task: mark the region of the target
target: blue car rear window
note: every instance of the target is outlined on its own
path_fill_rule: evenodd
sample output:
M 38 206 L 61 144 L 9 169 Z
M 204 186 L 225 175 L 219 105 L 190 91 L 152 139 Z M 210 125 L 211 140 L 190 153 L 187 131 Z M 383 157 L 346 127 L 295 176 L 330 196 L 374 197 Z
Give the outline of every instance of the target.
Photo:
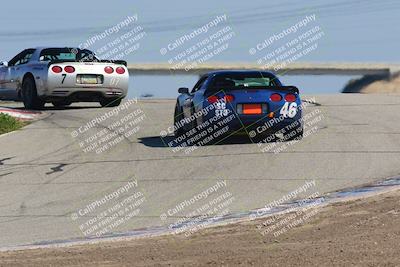
M 250 73 L 248 74 L 232 74 L 216 76 L 213 80 L 210 86 L 210 89 L 214 89 L 216 90 L 220 89 L 229 90 L 237 90 L 249 88 L 254 88 L 261 89 L 280 85 L 280 83 L 274 75 L 268 75 L 260 73 Z

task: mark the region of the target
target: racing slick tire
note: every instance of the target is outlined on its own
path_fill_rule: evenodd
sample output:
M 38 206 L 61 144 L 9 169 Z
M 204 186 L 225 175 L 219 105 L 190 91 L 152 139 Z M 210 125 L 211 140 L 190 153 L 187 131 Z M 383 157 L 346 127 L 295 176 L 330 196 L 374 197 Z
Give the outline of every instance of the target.
M 178 103 L 176 103 L 174 115 L 174 126 L 178 124 L 176 123 L 182 120 L 183 111 L 180 110 L 179 107 Z M 178 128 L 174 128 L 174 136 L 177 137 L 178 137 L 185 134 L 186 131 L 185 131 L 184 127 L 176 127 Z
M 122 98 L 114 99 L 116 98 L 110 99 L 104 98 L 100 101 L 100 105 L 103 107 L 116 107 L 120 105 L 122 100 Z
M 28 76 L 28 77 L 24 78 L 22 85 L 22 98 L 24 105 L 26 109 L 31 109 L 35 110 L 35 109 L 39 110 L 44 108 L 45 102 L 39 98 L 37 94 L 37 90 L 35 82 L 33 78 Z
M 72 104 L 71 102 L 63 100 L 59 101 L 53 101 L 52 103 L 54 107 L 59 108 L 64 108 Z
M 190 131 L 196 127 L 196 121 L 192 121 L 188 123 L 186 123 L 177 129 L 174 130 L 174 134 L 176 138 L 177 137 L 185 134 Z M 176 123 L 184 119 L 183 112 L 183 110 L 180 110 L 178 104 L 178 102 L 175 109 L 174 118 L 174 125 L 176 125 Z M 191 114 L 194 114 L 195 111 L 193 103 L 192 102 L 190 109 Z

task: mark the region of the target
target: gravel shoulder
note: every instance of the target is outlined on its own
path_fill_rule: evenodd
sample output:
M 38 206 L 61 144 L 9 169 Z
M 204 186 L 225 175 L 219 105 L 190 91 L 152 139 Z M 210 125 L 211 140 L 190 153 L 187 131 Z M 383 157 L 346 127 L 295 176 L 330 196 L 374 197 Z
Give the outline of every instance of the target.
M 0 253 L 0 266 L 205 266 L 233 266 L 237 265 L 274 266 L 400 266 L 400 249 L 399 245 L 400 235 L 400 189 L 361 199 L 338 203 L 320 208 L 310 219 L 278 236 L 271 234 L 262 235 L 260 225 L 264 223 L 268 227 L 265 218 L 253 221 L 204 229 L 188 237 L 181 235 L 166 236 L 64 248 L 30 250 Z

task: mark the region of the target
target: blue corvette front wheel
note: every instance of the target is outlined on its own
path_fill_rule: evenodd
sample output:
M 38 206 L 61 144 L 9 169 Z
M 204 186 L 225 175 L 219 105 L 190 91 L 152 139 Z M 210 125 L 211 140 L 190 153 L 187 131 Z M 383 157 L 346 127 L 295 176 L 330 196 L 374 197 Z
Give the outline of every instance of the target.
M 175 107 L 174 118 L 174 136 L 177 137 L 183 135 L 185 133 L 183 127 L 179 127 L 177 123 L 183 119 L 183 113 L 179 107 L 178 102 L 177 102 Z

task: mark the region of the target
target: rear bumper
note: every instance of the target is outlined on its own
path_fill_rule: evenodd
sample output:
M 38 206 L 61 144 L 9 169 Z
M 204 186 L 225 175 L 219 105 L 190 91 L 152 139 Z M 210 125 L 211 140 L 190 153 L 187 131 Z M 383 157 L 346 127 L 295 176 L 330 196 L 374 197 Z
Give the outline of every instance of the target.
M 122 98 L 126 96 L 129 88 L 129 73 L 125 66 L 112 65 L 113 68 L 121 67 L 125 68 L 125 74 L 116 74 L 116 72 L 109 74 L 105 73 L 104 68 L 110 64 L 104 64 L 87 63 L 73 64 L 69 63 L 61 64 L 55 64 L 63 68 L 67 65 L 70 64 L 75 67 L 76 72 L 69 74 L 64 71 L 61 73 L 54 73 L 50 68 L 47 79 L 43 79 L 41 90 L 38 90 L 40 97 L 45 99 L 60 98 L 78 99 L 81 101 L 95 101 L 99 98 Z M 89 80 L 84 83 L 83 76 L 92 76 L 90 77 L 85 77 Z M 94 76 L 96 77 L 96 81 L 93 83 Z
M 265 135 L 273 133 L 285 128 L 290 128 L 297 127 L 301 126 L 302 111 L 298 111 L 297 115 L 293 118 L 284 118 L 281 116 L 277 116 L 278 114 L 271 118 L 267 114 L 259 115 L 240 115 L 232 113 L 226 117 L 222 117 L 219 119 L 213 119 L 214 114 L 203 117 L 203 122 L 209 121 L 211 125 L 217 124 L 219 128 L 224 127 L 228 127 L 231 134 L 233 133 L 237 134 L 246 133 L 253 131 L 257 135 Z
M 62 99 L 66 99 L 72 101 L 72 102 L 76 101 L 83 102 L 97 102 L 101 99 L 108 98 L 123 98 L 127 96 L 127 88 L 121 89 L 123 88 L 111 88 L 89 87 L 80 87 L 82 88 L 76 87 L 71 88 L 65 87 L 67 88 L 59 88 L 51 89 L 47 90 L 46 94 L 41 96 L 42 99 L 46 101 L 50 101 Z
M 46 92 L 46 96 L 60 96 L 67 97 L 78 92 L 84 93 L 86 92 L 90 93 L 95 92 L 100 94 L 104 97 L 119 97 L 117 96 L 125 97 L 127 94 L 128 89 L 126 88 L 119 88 L 97 87 L 91 87 L 87 86 L 89 87 L 70 87 L 60 88 L 60 87 L 52 89 L 49 89 L 47 93 Z

